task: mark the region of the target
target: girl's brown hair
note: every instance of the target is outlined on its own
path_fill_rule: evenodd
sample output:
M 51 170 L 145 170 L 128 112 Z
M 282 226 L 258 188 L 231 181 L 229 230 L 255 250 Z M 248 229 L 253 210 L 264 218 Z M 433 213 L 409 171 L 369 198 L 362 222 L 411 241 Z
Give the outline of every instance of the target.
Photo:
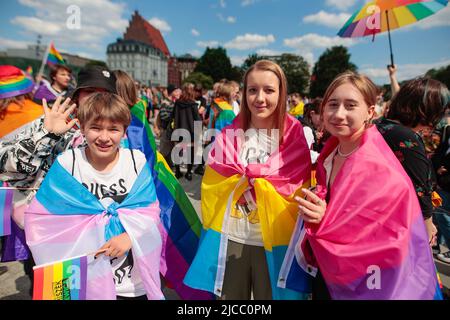
M 321 105 L 321 110 L 320 112 L 323 117 L 324 108 L 328 101 L 332 93 L 340 86 L 346 83 L 349 83 L 356 87 L 363 97 L 364 100 L 368 107 L 376 105 L 377 100 L 377 96 L 379 92 L 378 88 L 367 76 L 350 71 L 347 71 L 337 76 L 328 87 L 323 98 Z
M 22 109 L 24 106 L 24 100 L 29 99 L 27 100 L 32 100 L 33 98 L 32 93 L 28 93 L 24 94 L 8 98 L 0 99 L 0 120 L 5 118 L 7 107 L 11 104 L 16 104 L 20 106 Z
M 131 122 L 131 114 L 128 106 L 121 96 L 108 92 L 97 92 L 90 95 L 83 104 L 82 103 L 79 107 L 77 116 L 81 126 L 84 127 L 88 121 L 97 121 L 108 120 L 112 122 L 123 124 L 125 131 Z
M 195 92 L 194 88 L 195 88 L 194 84 L 188 82 L 188 83 L 183 84 L 182 89 L 182 93 L 180 98 L 179 99 L 180 101 L 184 101 L 195 102 Z
M 403 85 L 398 93 L 394 97 L 389 107 L 387 118 L 399 121 L 402 125 L 413 128 L 420 124 L 427 126 L 436 126 L 444 114 L 445 108 L 448 105 L 450 97 L 449 91 L 445 84 L 433 79 L 425 77 L 421 77 L 410 81 Z
M 136 87 L 135 82 L 127 73 L 121 70 L 116 70 L 112 72 L 116 75 L 116 88 L 118 95 L 122 97 L 130 109 L 137 103 L 138 99 L 137 91 Z
M 243 80 L 243 94 L 241 103 L 240 120 L 241 127 L 245 131 L 250 128 L 251 117 L 251 113 L 247 103 L 247 87 L 248 75 L 253 71 L 269 71 L 274 73 L 277 77 L 279 81 L 279 96 L 278 103 L 274 112 L 274 129 L 279 129 L 280 133 L 280 143 L 282 143 L 284 132 L 284 124 L 286 116 L 287 87 L 287 82 L 285 74 L 279 65 L 269 60 L 259 60 L 245 72 Z

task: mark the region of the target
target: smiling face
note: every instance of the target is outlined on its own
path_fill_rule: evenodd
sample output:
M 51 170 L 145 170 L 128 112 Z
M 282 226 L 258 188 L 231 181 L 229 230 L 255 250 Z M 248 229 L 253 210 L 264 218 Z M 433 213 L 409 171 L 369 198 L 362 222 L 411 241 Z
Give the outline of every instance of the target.
M 325 127 L 331 134 L 339 139 L 348 139 L 364 131 L 366 122 L 372 118 L 374 113 L 374 106 L 368 106 L 361 93 L 355 86 L 350 83 L 346 82 L 337 87 L 330 95 L 323 109 L 323 116 Z
M 271 129 L 274 125 L 274 119 L 280 95 L 280 82 L 276 74 L 270 71 L 267 71 L 255 69 L 248 74 L 246 90 L 246 101 L 251 114 L 251 123 L 257 128 Z
M 92 119 L 86 122 L 81 129 L 86 139 L 87 144 L 90 157 L 97 163 L 104 161 L 108 162 L 116 156 L 121 140 L 125 133 L 125 129 L 123 124 L 105 119 L 99 120 Z

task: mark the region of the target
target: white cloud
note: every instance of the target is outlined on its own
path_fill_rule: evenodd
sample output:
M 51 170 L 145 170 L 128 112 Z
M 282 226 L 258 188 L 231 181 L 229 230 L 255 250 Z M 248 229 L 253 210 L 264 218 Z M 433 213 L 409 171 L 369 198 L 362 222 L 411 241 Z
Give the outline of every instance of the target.
M 231 55 L 230 60 L 232 64 L 232 65 L 237 66 L 241 66 L 245 60 L 246 60 L 247 56 L 232 56 Z
M 359 1 L 357 0 L 326 0 L 326 5 L 332 7 L 336 8 L 340 10 L 345 10 L 351 7 L 357 3 Z
M 269 49 L 259 49 L 255 52 L 259 55 L 266 56 L 277 56 L 282 54 L 283 52 L 275 50 Z
M 232 24 L 233 23 L 237 22 L 236 21 L 236 17 L 229 16 L 227 19 L 227 22 Z
M 266 46 L 271 43 L 275 42 L 275 37 L 271 34 L 267 35 L 267 36 L 255 34 L 246 34 L 244 35 L 239 35 L 234 39 L 226 43 L 225 46 L 228 49 L 246 50 L 255 48 L 260 47 Z
M 26 31 L 35 32 L 39 29 L 39 34 L 46 36 L 54 36 L 58 34 L 63 30 L 64 26 L 60 24 L 51 22 L 34 17 L 18 16 L 10 20 L 14 24 L 23 27 Z
M 0 37 L 0 47 L 5 49 L 9 48 L 20 49 L 25 49 L 29 43 L 25 41 L 19 41 Z
M 411 79 L 419 76 L 423 76 L 428 70 L 435 68 L 435 69 L 446 66 L 450 64 L 450 59 L 442 60 L 442 61 L 425 64 L 411 64 L 397 65 L 397 77 L 398 81 L 402 81 Z M 389 83 L 388 71 L 385 67 L 383 68 L 366 67 L 361 69 L 360 72 L 367 75 L 378 84 L 382 84 Z
M 128 20 L 122 18 L 123 13 L 126 12 L 126 4 L 122 3 L 115 3 L 110 0 L 98 0 L 94 1 L 86 0 L 18 0 L 21 5 L 32 9 L 32 13 L 28 16 L 17 16 L 12 18 L 11 22 L 22 29 L 26 35 L 34 37 L 37 33 L 43 35 L 43 44 L 47 43 L 51 40 L 55 40 L 55 45 L 59 51 L 64 47 L 68 53 L 76 53 L 79 47 L 83 47 L 98 59 L 105 59 L 105 48 L 107 39 L 115 37 L 124 32 L 128 24 Z M 80 14 L 80 29 L 69 29 L 67 23 L 72 13 L 67 13 L 68 6 L 78 6 Z
M 196 49 L 190 51 L 189 52 L 192 56 L 197 57 L 197 58 L 202 56 L 202 52 L 200 50 Z
M 219 45 L 219 41 L 211 40 L 213 41 L 199 41 L 195 44 L 197 44 L 197 46 L 206 48 L 207 47 L 211 47 L 209 48 L 216 47 Z
M 217 16 L 218 17 L 220 21 L 225 22 L 231 23 L 231 24 L 236 22 L 236 18 L 232 16 L 228 16 L 226 19 L 221 13 L 218 13 Z
M 259 0 L 242 0 L 241 5 L 242 6 L 249 6 L 255 4 L 255 3 L 261 1 Z
M 157 17 L 154 17 L 148 20 L 151 24 L 162 32 L 170 32 L 172 29 L 168 22 L 164 20 Z
M 303 18 L 303 22 L 306 23 L 311 23 L 335 28 L 339 28 L 343 26 L 351 16 L 351 15 L 347 13 L 343 13 L 335 14 L 326 12 L 322 10 L 318 12 L 318 13 L 306 16 Z
M 200 34 L 199 31 L 194 28 L 191 30 L 192 35 L 197 36 L 201 35 Z
M 322 36 L 317 34 L 310 33 L 303 36 L 288 39 L 284 39 L 284 45 L 295 49 L 299 49 L 308 48 L 312 49 L 319 48 L 326 48 L 339 45 L 350 46 L 355 44 L 359 41 L 354 39 L 348 38 L 342 38 L 337 36 L 333 37 Z
M 219 5 L 220 3 L 220 7 L 225 8 L 226 7 L 226 3 L 225 0 L 220 0 Z

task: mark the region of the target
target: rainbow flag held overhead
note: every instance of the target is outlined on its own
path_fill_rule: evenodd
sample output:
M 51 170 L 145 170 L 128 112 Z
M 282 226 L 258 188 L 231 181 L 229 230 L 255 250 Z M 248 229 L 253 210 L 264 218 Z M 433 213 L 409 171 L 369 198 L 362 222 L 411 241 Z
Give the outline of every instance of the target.
M 65 64 L 65 62 L 61 55 L 56 49 L 53 43 L 53 41 L 50 45 L 50 48 L 47 59 L 47 64 L 51 65 L 58 64 Z
M 7 189 L 0 189 L 0 236 L 10 235 L 11 231 L 11 215 L 13 207 L 13 190 Z M 0 181 L 0 186 L 7 187 L 6 183 Z
M 86 300 L 87 276 L 87 255 L 77 257 L 57 262 L 34 267 L 34 279 L 33 300 Z
M 146 102 L 141 100 L 131 108 L 132 120 L 126 132 L 127 138 L 121 143 L 132 149 L 138 149 L 144 153 L 149 164 L 152 169 L 156 191 L 159 202 L 160 216 L 163 227 L 163 232 L 164 243 L 161 264 L 161 273 L 169 284 L 182 299 L 189 299 L 200 300 L 211 299 L 212 295 L 207 292 L 193 289 L 183 284 L 183 279 L 193 260 L 199 243 L 201 230 L 201 222 L 187 195 L 162 156 L 156 149 L 155 139 L 146 117 Z

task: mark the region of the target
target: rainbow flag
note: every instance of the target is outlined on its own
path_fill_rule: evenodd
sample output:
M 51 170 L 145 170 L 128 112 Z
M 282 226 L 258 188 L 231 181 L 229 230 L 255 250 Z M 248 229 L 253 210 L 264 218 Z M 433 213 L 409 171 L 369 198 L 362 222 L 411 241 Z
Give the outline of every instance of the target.
M 310 186 L 311 162 L 308 149 L 301 124 L 291 116 L 286 116 L 284 138 L 281 146 L 275 150 L 265 164 L 251 164 L 244 166 L 239 159 L 239 155 L 244 137 L 229 137 L 229 132 L 240 130 L 239 117 L 217 137 L 209 156 L 201 188 L 202 217 L 203 225 L 199 249 L 185 279 L 185 283 L 189 286 L 214 293 L 221 296 L 226 264 L 226 256 L 228 241 L 228 222 L 238 200 L 251 183 L 256 196 L 257 215 L 259 219 L 270 278 L 273 299 L 304 299 L 310 291 L 310 276 L 304 272 L 302 277 L 298 277 L 298 291 L 283 288 L 278 284 L 286 280 L 280 276 L 280 269 L 298 217 L 298 206 L 293 196 L 301 195 L 301 188 Z
M 429 246 L 427 234 L 416 193 L 408 175 L 375 126 L 366 130 L 358 149 L 346 159 L 332 185 L 331 196 L 323 219 L 319 225 L 305 223 L 305 237 L 296 244 L 297 260 L 303 260 L 319 269 L 325 281 L 332 299 L 357 300 L 421 300 L 442 299 L 431 250 Z M 317 168 L 317 184 L 324 191 L 321 197 L 325 198 L 327 181 L 324 162 L 334 151 L 339 143 L 336 137 L 330 137 L 319 158 Z
M 58 64 L 65 64 L 65 62 L 61 55 L 56 49 L 54 46 L 53 41 L 50 45 L 50 48 L 47 59 L 47 64 L 51 65 Z
M 162 259 L 161 272 L 166 280 L 182 299 L 189 299 L 200 300 L 211 299 L 212 295 L 206 292 L 190 288 L 183 284 L 183 279 L 193 260 L 200 240 L 201 222 L 189 199 L 161 154 L 156 151 L 156 144 L 152 131 L 146 118 L 146 103 L 142 100 L 131 108 L 132 120 L 127 130 L 127 142 L 122 142 L 130 148 L 139 150 L 143 152 L 152 170 L 156 191 L 159 202 L 160 216 L 163 227 L 162 231 L 164 240 Z
M 220 112 L 214 120 L 214 128 L 220 131 L 225 127 L 231 124 L 233 121 L 235 117 L 234 110 L 233 112 L 233 108 L 227 101 L 218 98 L 214 99 L 212 108 L 215 108 Z M 215 117 L 211 117 L 212 120 Z M 212 128 L 212 123 L 211 126 Z
M 11 216 L 13 208 L 13 190 L 5 189 L 0 189 L 0 236 L 3 236 L 11 234 Z M 0 180 L 0 186 L 6 187 L 8 186 L 4 181 L 3 184 Z
M 28 66 L 25 71 L 30 77 L 33 77 L 33 70 L 32 66 Z
M 160 231 L 161 225 L 159 215 L 159 207 L 150 167 L 145 165 L 136 180 L 125 200 L 119 204 L 114 202 L 105 209 L 98 199 L 61 166 L 57 159 L 52 166 L 41 185 L 39 190 L 27 209 L 25 216 L 25 230 L 26 240 L 35 261 L 38 265 L 66 259 L 68 257 L 83 255 L 87 252 L 95 252 L 107 241 L 112 237 L 120 234 L 125 231 L 131 239 L 134 266 L 139 271 L 148 299 L 157 300 L 164 299 L 160 282 L 160 264 L 163 241 Z M 96 259 L 88 264 L 86 291 L 86 300 L 97 299 L 116 299 L 116 292 L 109 257 L 100 254 Z
M 34 267 L 34 279 L 33 300 L 86 300 L 87 276 L 87 256 L 85 255 L 62 261 Z

